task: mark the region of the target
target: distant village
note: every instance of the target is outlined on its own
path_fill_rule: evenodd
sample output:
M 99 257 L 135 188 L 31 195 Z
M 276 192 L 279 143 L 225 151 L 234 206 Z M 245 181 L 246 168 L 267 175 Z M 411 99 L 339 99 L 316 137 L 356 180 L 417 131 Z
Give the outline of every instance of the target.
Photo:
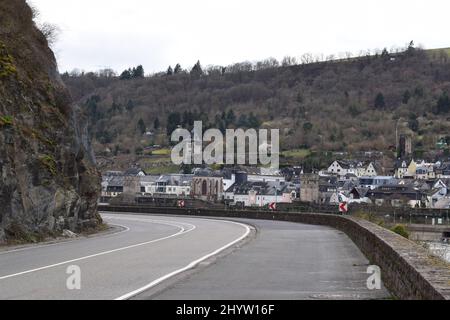
M 450 162 L 442 161 L 430 162 L 420 159 L 412 159 L 411 140 L 401 136 L 399 144 L 399 157 L 391 173 L 382 175 L 386 170 L 375 161 L 353 159 L 332 161 L 327 168 L 311 172 L 305 172 L 301 166 L 284 167 L 278 170 L 267 168 L 240 166 L 215 170 L 207 167 L 193 169 L 192 174 L 178 174 L 146 175 L 144 171 L 137 167 L 133 167 L 125 171 L 104 171 L 102 182 L 102 202 L 110 203 L 115 201 L 149 203 L 166 199 L 185 200 L 195 199 L 212 205 L 226 205 L 230 207 L 268 207 L 274 204 L 310 203 L 336 206 L 341 203 L 378 206 L 405 207 L 445 209 L 450 208 Z

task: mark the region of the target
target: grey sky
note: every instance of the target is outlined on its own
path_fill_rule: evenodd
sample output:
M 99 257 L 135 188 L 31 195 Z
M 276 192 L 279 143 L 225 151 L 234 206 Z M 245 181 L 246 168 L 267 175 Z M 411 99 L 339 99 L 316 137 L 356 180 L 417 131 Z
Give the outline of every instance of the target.
M 357 53 L 362 50 L 405 45 L 410 39 L 428 48 L 449 47 L 448 30 L 448 15 L 450 4 L 449 0 L 429 0 L 425 1 L 411 0 L 380 0 L 374 1 L 352 0 L 293 1 L 289 0 L 187 0 L 29 0 L 41 11 L 40 20 L 56 24 L 63 30 L 54 47 L 61 71 L 68 71 L 77 68 L 88 71 L 108 67 L 121 71 L 127 67 L 142 64 L 147 73 L 161 71 L 179 62 L 185 68 L 190 67 L 199 59 L 203 65 L 227 65 L 235 62 L 260 60 L 269 57 L 280 59 L 287 55 L 298 57 L 304 53 L 338 54 L 348 51 Z

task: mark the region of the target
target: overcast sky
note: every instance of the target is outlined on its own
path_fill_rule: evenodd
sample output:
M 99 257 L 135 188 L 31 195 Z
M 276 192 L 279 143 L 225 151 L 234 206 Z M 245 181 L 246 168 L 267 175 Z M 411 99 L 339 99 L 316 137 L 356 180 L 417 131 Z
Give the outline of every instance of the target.
M 147 74 L 164 70 L 179 63 L 185 68 L 190 67 L 199 59 L 203 65 L 226 65 L 236 62 L 260 60 L 271 56 L 280 60 L 287 55 L 298 57 L 304 53 L 337 54 L 348 51 L 356 53 L 362 50 L 405 45 L 411 39 L 427 48 L 450 47 L 448 19 L 450 1 L 446 0 L 370 0 L 324 0 L 318 1 L 286 0 L 135 0 L 29 0 L 41 11 L 40 20 L 58 25 L 61 30 L 58 42 L 54 45 L 61 73 L 76 68 L 89 71 L 107 67 L 120 71 L 130 66 L 142 64 Z

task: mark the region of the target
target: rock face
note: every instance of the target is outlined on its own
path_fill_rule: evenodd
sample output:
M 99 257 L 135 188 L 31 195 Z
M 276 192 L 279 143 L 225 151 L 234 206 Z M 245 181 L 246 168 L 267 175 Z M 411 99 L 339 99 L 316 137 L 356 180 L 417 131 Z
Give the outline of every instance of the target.
M 76 106 L 72 105 L 71 97 L 61 80 L 57 68 L 55 58 L 44 36 L 36 27 L 32 19 L 32 12 L 24 0 L 0 0 L 0 205 L 0 243 L 12 238 L 59 233 L 66 229 L 78 231 L 86 227 L 94 227 L 102 221 L 97 212 L 97 200 L 99 195 L 101 178 L 95 166 L 95 160 L 90 147 L 87 134 L 87 121 Z

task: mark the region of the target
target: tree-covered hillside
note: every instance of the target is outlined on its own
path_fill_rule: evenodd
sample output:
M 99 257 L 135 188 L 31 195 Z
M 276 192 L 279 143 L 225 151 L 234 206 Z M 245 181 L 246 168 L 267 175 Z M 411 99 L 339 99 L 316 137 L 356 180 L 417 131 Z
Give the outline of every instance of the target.
M 395 146 L 396 131 L 413 135 L 414 149 L 419 153 L 435 148 L 440 138 L 450 140 L 450 103 L 448 95 L 450 88 L 450 62 L 447 50 L 421 50 L 411 45 L 402 52 L 391 53 L 385 50 L 379 53 L 341 59 L 314 62 L 313 58 L 297 63 L 295 59 L 285 58 L 281 64 L 273 58 L 257 63 L 241 63 L 226 67 L 217 66 L 204 68 L 198 61 L 192 69 L 184 70 L 181 66 L 169 67 L 166 72 L 144 77 L 142 66 L 124 71 L 118 77 L 111 69 L 93 73 L 72 73 L 63 75 L 63 79 L 89 116 L 91 132 L 94 138 L 96 151 L 100 153 L 108 149 L 115 153 L 140 153 L 149 146 L 156 144 L 164 146 L 168 143 L 167 134 L 179 125 L 190 127 L 194 120 L 202 120 L 207 127 L 225 128 L 244 127 L 265 127 L 281 129 L 281 147 L 285 150 L 334 151 L 360 151 L 373 150 L 386 151 Z

